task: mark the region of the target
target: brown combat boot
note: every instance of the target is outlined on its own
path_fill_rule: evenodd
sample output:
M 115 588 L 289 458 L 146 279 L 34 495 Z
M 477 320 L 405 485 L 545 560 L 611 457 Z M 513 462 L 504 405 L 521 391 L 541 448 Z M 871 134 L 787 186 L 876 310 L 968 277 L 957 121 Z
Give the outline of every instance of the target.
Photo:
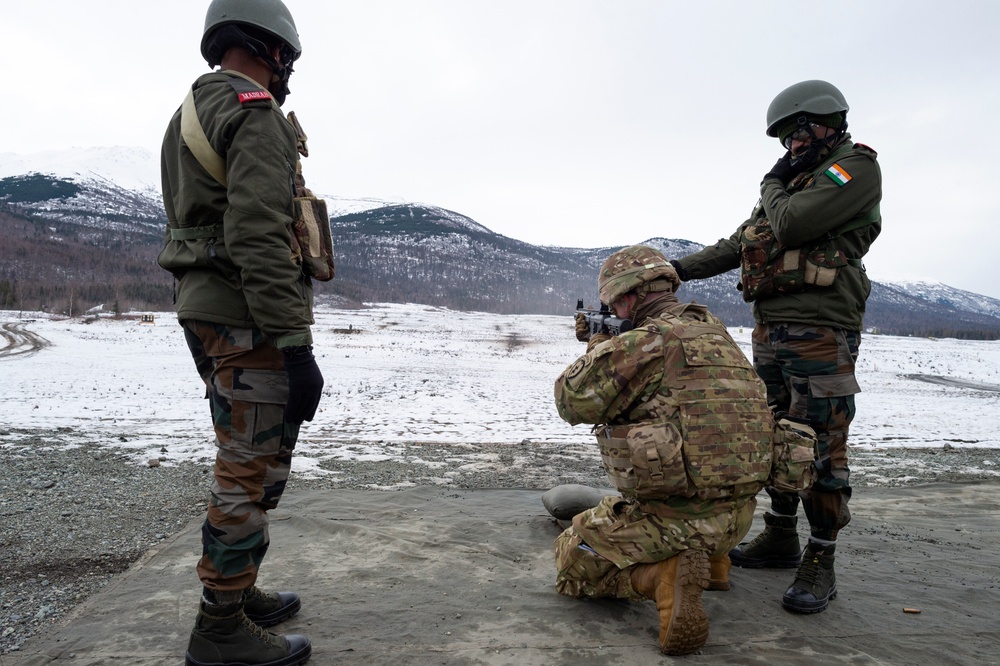
M 653 564 L 636 565 L 629 574 L 633 589 L 642 596 L 655 601 L 660 618 L 659 640 L 663 653 L 669 655 L 681 655 L 695 652 L 706 643 L 709 630 L 708 619 L 703 607 L 701 596 L 709 581 L 709 564 L 707 554 L 701 551 L 685 550 L 675 557 Z
M 727 591 L 730 589 L 729 574 L 731 567 L 731 560 L 727 553 L 709 557 L 710 576 L 707 589 L 710 591 Z
M 228 664 L 244 666 L 298 666 L 307 662 L 311 653 L 311 643 L 307 637 L 297 634 L 284 636 L 273 634 L 260 627 L 247 618 L 243 610 L 243 603 L 210 606 L 202 601 L 194 629 L 191 634 L 185 660 L 186 666 L 222 666 Z

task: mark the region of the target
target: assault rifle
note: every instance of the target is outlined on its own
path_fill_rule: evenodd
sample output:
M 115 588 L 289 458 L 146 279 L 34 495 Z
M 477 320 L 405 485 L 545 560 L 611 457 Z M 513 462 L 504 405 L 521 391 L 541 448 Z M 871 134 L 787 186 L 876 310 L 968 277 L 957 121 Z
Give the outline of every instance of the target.
M 633 329 L 633 325 L 631 320 L 617 317 L 606 304 L 602 303 L 599 310 L 588 309 L 583 307 L 583 300 L 578 298 L 577 313 L 583 313 L 591 336 L 598 334 L 604 334 L 615 336 Z

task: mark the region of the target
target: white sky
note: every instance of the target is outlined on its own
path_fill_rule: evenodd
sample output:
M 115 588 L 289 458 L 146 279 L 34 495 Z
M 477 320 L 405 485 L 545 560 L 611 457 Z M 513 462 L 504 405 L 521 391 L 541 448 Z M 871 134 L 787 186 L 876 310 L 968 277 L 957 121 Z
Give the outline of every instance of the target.
M 989 1 L 870 0 L 807 4 L 775 1 L 385 0 L 345 2 L 286 0 L 297 21 L 304 49 L 285 110 L 296 110 L 309 135 L 312 154 L 305 164 L 309 186 L 325 194 L 420 201 L 459 211 L 501 234 L 531 243 L 583 247 L 622 245 L 660 236 L 710 243 L 731 233 L 755 205 L 760 177 L 783 152 L 777 142 L 764 136 L 766 107 L 777 92 L 800 79 L 821 78 L 835 83 L 848 97 L 853 138 L 878 149 L 884 177 L 884 231 L 865 262 L 875 278 L 920 277 L 1000 298 L 1000 281 L 993 270 L 1000 204 L 993 170 L 1000 143 L 994 120 L 1000 105 L 1000 3 Z M 8 101 L 0 107 L 1 151 L 22 154 L 73 147 L 138 146 L 157 153 L 165 124 L 195 77 L 207 69 L 198 52 L 207 1 L 137 2 L 133 0 L 1 0 L 0 37 L 9 55 Z
M 322 458 L 384 460 L 420 458 L 420 443 L 468 444 L 533 442 L 562 444 L 564 454 L 599 457 L 588 425 L 569 426 L 558 417 L 552 396 L 555 378 L 586 349 L 573 335 L 572 316 L 505 316 L 394 303 L 367 310 L 318 309 L 313 330 L 317 360 L 327 380 L 323 399 L 314 421 L 305 424 L 294 464 L 299 472 L 318 473 L 317 464 Z M 23 327 L 52 344 L 38 352 L 0 356 L 0 424 L 5 430 L 65 428 L 68 443 L 84 436 L 99 444 L 127 449 L 139 464 L 162 455 L 168 460 L 211 461 L 215 452 L 206 400 L 174 313 L 161 313 L 152 327 L 133 320 L 70 320 L 31 313 L 0 311 L 0 325 L 34 318 Z M 854 449 L 965 446 L 1000 449 L 996 420 L 1000 399 L 1000 343 L 867 335 L 863 341 L 857 376 L 862 387 L 850 440 Z M 910 379 L 916 373 L 993 386 L 993 391 L 946 386 Z M 750 328 L 729 329 L 746 354 L 750 353 Z M 510 335 L 516 334 L 521 344 L 509 345 Z M 339 333 L 352 327 L 361 333 Z

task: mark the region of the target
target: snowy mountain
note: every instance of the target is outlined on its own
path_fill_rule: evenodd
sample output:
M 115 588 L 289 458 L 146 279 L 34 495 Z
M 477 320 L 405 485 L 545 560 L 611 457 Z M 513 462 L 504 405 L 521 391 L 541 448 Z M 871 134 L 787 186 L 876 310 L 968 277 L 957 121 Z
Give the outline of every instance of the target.
M 0 309 L 16 305 L 54 311 L 75 311 L 113 302 L 123 309 L 168 310 L 171 306 L 172 278 L 154 263 L 162 241 L 164 219 L 155 157 L 146 151 L 117 147 L 41 153 L 26 157 L 0 153 Z M 436 206 L 378 199 L 326 197 L 336 246 L 337 279 L 317 286 L 319 297 L 359 302 L 413 302 L 459 309 L 511 313 L 571 313 L 578 299 L 597 305 L 595 277 L 602 260 L 615 248 L 570 248 L 533 245 L 497 234 L 466 216 Z M 967 337 L 1000 337 L 1000 301 L 930 281 L 908 279 L 874 282 L 865 325 L 889 333 Z M 683 284 L 679 297 L 704 303 L 730 325 L 752 325 L 751 311 L 735 287 L 739 277 L 735 272 Z M 698 250 L 702 245 L 681 239 L 652 238 L 646 241 L 672 258 Z

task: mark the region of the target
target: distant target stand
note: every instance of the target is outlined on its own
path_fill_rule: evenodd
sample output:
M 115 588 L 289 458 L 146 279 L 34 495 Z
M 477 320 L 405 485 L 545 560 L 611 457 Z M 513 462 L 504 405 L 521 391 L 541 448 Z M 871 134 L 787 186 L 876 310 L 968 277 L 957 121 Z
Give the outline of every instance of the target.
M 140 324 L 149 325 L 155 325 L 155 315 L 151 314 L 141 314 L 140 317 Z

